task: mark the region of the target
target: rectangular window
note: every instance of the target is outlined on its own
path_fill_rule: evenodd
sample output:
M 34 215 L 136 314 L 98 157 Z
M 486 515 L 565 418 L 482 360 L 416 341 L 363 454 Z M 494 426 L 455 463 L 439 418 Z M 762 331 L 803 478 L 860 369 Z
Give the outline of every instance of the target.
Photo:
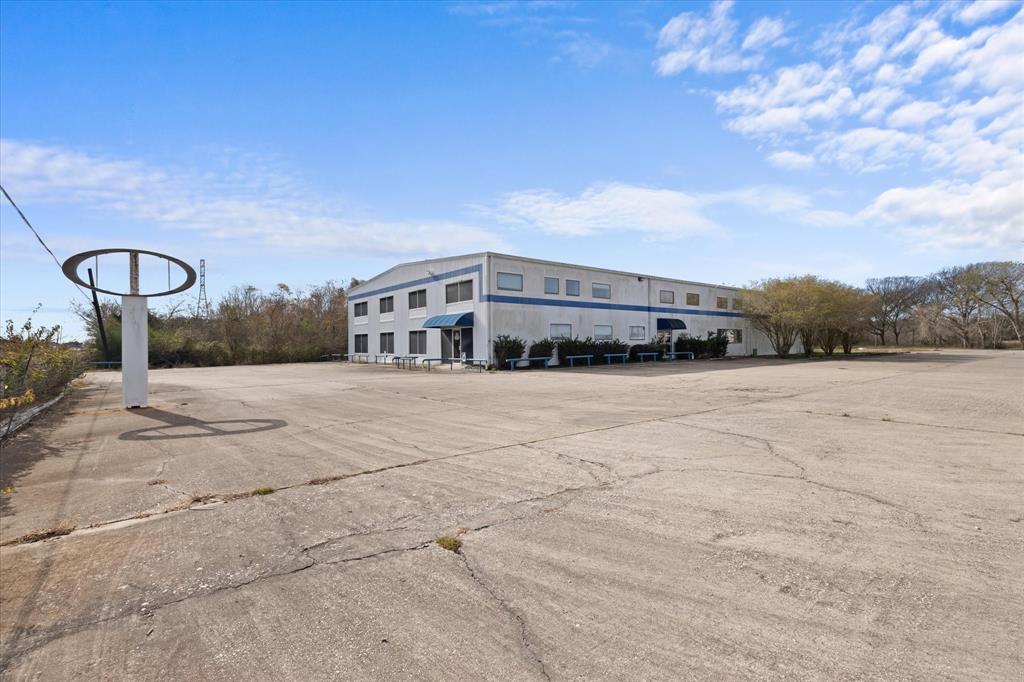
M 362 302 L 354 304 L 354 317 L 364 317 L 368 315 L 368 302 Z
M 629 336 L 630 340 L 646 340 L 646 333 L 645 326 L 629 326 Z
M 425 288 L 420 290 L 409 292 L 409 309 L 412 310 L 426 307 L 426 292 Z
M 609 341 L 613 339 L 613 327 L 610 325 L 594 325 L 594 340 L 599 341 Z
M 421 355 L 427 353 L 427 343 L 426 330 L 409 331 L 409 351 L 410 355 Z
M 394 311 L 394 299 L 393 295 L 388 297 L 384 297 L 379 300 L 379 312 L 382 314 L 386 313 L 390 313 Z
M 667 304 L 674 304 L 674 291 L 668 290 L 660 290 L 660 302 Z
M 733 310 L 742 310 L 742 300 L 739 296 L 733 299 L 732 306 Z
M 355 334 L 354 339 L 355 347 L 353 352 L 358 353 L 368 353 L 368 334 Z
M 686 293 L 686 305 L 691 306 L 700 306 L 700 295 L 696 293 Z
M 716 297 L 716 307 L 719 309 L 728 309 L 728 299 L 725 297 Z
M 380 353 L 394 354 L 394 332 L 380 333 Z
M 572 328 L 570 324 L 550 324 L 549 331 L 549 337 L 553 339 L 562 339 L 560 338 L 568 339 L 572 338 Z
M 498 272 L 497 275 L 497 288 L 500 290 L 519 291 L 523 291 L 523 277 L 521 274 Z
M 467 280 L 460 282 L 446 285 L 446 303 L 450 304 L 465 301 L 471 301 L 473 297 L 473 284 L 472 280 Z
M 611 288 L 609 284 L 597 283 L 592 283 L 592 297 L 594 298 L 611 299 Z
M 580 296 L 580 280 L 575 280 L 567 279 L 565 283 L 565 292 L 567 296 Z
M 544 277 L 544 294 L 559 294 L 559 279 L 556 277 Z
M 725 336 L 730 344 L 737 343 L 742 343 L 743 336 L 741 329 L 718 329 L 716 334 L 720 337 Z

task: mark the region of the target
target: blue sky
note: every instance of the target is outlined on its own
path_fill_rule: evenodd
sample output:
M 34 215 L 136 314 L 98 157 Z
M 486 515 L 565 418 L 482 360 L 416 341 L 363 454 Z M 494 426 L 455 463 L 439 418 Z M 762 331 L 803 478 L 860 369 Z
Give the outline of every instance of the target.
M 209 294 L 214 299 L 235 284 L 308 286 L 330 279 L 366 278 L 400 261 L 487 249 L 703 281 L 742 284 L 763 277 L 810 272 L 857 284 L 872 276 L 928 273 L 948 264 L 1021 257 L 1024 243 L 1024 13 L 1020 2 L 875 3 L 411 3 L 405 4 L 19 3 L 0 4 L 0 179 L 61 259 L 93 247 L 134 246 L 207 262 Z M 38 303 L 37 322 L 64 324 L 70 338 L 82 333 L 68 306 L 78 295 L 5 202 L 0 213 L 0 316 L 22 321 Z

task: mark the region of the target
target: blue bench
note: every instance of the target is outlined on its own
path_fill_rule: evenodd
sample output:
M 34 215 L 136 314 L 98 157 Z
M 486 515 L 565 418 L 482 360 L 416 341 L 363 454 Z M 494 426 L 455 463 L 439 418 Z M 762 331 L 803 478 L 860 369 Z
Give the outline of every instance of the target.
M 368 363 L 368 357 L 369 357 L 367 353 L 349 353 L 345 355 L 350 361 L 355 362 L 360 357 L 364 363 Z
M 433 364 L 441 364 L 449 361 L 448 359 L 440 358 L 424 358 L 421 360 L 421 364 L 425 365 L 429 372 Z
M 569 363 L 570 367 L 574 367 L 574 362 L 577 360 L 586 360 L 588 366 L 590 366 L 594 355 L 576 355 L 566 356 L 566 359 Z
M 612 364 L 613 359 L 617 358 L 620 359 L 623 364 L 625 364 L 628 358 L 629 353 L 617 353 L 615 354 L 604 354 L 608 365 Z
M 384 354 L 374 354 L 375 361 L 374 359 L 375 364 L 380 364 L 382 357 L 386 365 L 389 361 L 393 363 L 393 354 L 387 353 Z
M 641 362 L 646 362 L 645 358 L 651 358 L 656 361 L 658 359 L 659 353 L 657 352 L 641 352 L 636 354 L 638 358 Z
M 663 355 L 665 360 L 674 360 L 682 356 L 686 356 L 688 360 L 693 360 L 694 356 L 692 352 L 667 352 Z
M 478 367 L 478 372 L 481 372 L 487 366 L 488 362 L 486 359 L 478 358 L 468 358 L 461 361 L 462 366 Z
M 544 369 L 548 368 L 551 359 L 548 355 L 547 357 L 531 357 L 508 359 L 505 361 L 509 364 L 510 370 L 514 370 L 519 362 L 528 362 L 527 367 L 535 361 L 539 361 L 544 363 Z
M 417 360 L 419 359 L 418 356 L 395 356 L 391 362 L 400 368 L 407 366 L 410 368 L 414 366 Z

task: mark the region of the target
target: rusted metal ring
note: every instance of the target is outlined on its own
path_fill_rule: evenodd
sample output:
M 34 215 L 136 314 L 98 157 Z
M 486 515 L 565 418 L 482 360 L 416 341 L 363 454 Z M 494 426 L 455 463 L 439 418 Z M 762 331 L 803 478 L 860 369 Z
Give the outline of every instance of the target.
M 140 249 L 124 248 L 112 248 L 95 250 L 80 253 L 70 257 L 62 263 L 62 271 L 66 277 L 80 286 L 102 293 L 118 296 L 128 296 L 135 295 L 145 297 L 151 297 L 172 295 L 186 290 L 195 284 L 197 277 L 196 271 L 189 264 L 182 260 L 165 254 Z M 94 257 L 113 253 L 135 253 L 149 255 L 164 259 L 180 267 L 186 274 L 185 282 L 177 287 L 163 292 L 134 294 L 103 289 L 89 284 L 81 279 L 78 274 L 78 267 L 87 260 Z

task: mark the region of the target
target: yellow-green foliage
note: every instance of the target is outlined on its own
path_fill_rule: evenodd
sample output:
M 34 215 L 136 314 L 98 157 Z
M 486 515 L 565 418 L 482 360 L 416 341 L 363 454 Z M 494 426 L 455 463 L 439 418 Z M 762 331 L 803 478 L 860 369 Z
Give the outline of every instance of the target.
M 82 352 L 59 344 L 60 327 L 33 327 L 31 320 L 16 329 L 12 320 L 8 320 L 0 344 L 0 413 L 8 414 L 37 401 L 45 400 L 57 395 L 76 377 L 85 370 L 85 362 Z

